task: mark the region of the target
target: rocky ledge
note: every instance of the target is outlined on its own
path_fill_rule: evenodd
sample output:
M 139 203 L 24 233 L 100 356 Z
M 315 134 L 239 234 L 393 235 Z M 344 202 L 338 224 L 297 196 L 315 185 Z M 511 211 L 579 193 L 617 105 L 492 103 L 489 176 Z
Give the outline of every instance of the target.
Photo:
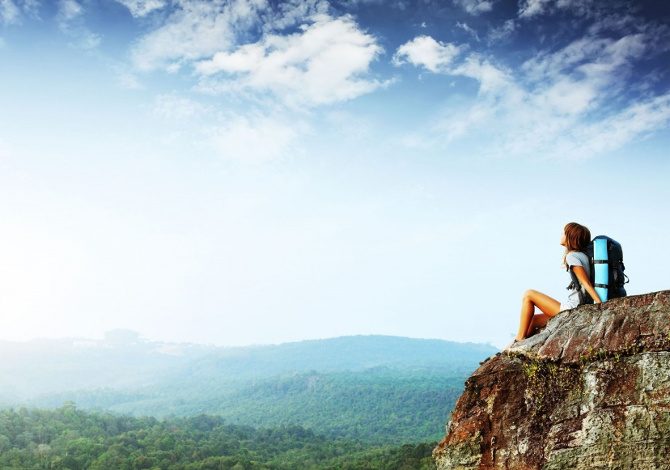
M 432 452 L 438 469 L 617 469 L 625 470 L 670 469 L 670 290 L 611 300 L 602 304 L 586 305 L 563 312 L 552 319 L 543 331 L 488 359 L 469 378 L 448 423 L 446 436 Z

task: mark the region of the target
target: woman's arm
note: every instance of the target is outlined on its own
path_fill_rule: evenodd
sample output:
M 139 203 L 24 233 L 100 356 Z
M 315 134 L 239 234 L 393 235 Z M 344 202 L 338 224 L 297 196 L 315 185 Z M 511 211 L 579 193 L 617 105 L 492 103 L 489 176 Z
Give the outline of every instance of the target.
M 595 303 L 601 303 L 601 300 L 590 282 L 590 280 L 582 266 L 574 265 L 570 267 L 572 268 L 577 278 L 581 284 L 586 290 L 593 299 Z

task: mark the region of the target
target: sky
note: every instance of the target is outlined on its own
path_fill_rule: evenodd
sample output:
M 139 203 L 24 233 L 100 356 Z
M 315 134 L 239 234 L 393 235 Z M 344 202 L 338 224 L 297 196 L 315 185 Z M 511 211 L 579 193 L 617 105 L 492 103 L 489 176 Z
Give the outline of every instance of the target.
M 149 340 L 234 345 L 262 344 L 360 334 L 377 334 L 507 344 L 516 332 L 523 291 L 532 288 L 564 301 L 570 276 L 561 268 L 563 225 L 573 220 L 622 243 L 630 295 L 669 289 L 670 191 L 670 3 L 572 0 L 350 0 L 346 1 L 188 0 L 0 0 L 0 339 L 20 341 L 40 337 L 99 337 L 112 328 L 133 329 Z

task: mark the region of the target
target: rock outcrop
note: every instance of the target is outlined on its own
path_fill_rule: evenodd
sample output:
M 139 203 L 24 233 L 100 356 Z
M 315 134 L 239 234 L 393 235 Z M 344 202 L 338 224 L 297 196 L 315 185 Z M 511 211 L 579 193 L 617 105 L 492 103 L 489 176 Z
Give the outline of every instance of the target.
M 465 391 L 458 401 L 447 426 L 447 435 L 432 452 L 439 469 L 616 469 L 627 470 L 670 469 L 670 290 L 617 299 L 594 305 L 585 305 L 563 312 L 552 319 L 543 331 L 486 360 L 466 382 Z

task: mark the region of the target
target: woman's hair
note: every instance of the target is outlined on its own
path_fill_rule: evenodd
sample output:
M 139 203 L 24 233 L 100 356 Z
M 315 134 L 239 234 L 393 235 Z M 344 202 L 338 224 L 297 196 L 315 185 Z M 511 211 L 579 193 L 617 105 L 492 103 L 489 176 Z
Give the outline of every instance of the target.
M 584 252 L 591 241 L 591 233 L 587 227 L 575 222 L 570 222 L 565 225 L 564 229 L 566 245 L 565 251 L 563 257 L 563 266 L 566 266 L 566 256 L 571 251 L 579 251 Z

